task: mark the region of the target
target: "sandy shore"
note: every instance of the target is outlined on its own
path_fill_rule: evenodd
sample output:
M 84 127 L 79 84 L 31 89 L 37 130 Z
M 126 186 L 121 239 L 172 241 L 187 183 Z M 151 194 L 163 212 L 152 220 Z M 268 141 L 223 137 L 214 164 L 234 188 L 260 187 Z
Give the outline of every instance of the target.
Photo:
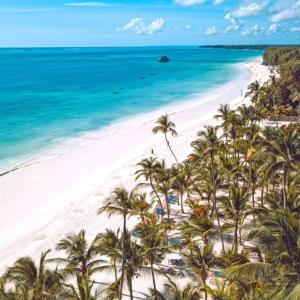
M 82 228 L 87 229 L 88 236 L 92 237 L 98 232 L 107 228 L 118 228 L 120 224 L 118 218 L 109 220 L 104 216 L 97 216 L 96 211 L 113 188 L 121 184 L 130 190 L 135 184 L 133 175 L 136 168 L 136 163 L 143 158 L 150 156 L 151 150 L 169 163 L 173 162 L 171 157 L 162 137 L 153 135 L 151 131 L 155 121 L 161 114 L 168 113 L 176 124 L 179 136 L 171 139 L 171 143 L 179 159 L 184 159 L 191 149 L 190 142 L 196 137 L 196 133 L 206 124 L 212 124 L 216 122 L 212 118 L 220 104 L 229 104 L 233 106 L 248 101 L 240 94 L 245 92 L 249 83 L 257 79 L 262 82 L 268 80 L 269 72 L 267 67 L 261 65 L 261 59 L 255 61 L 238 65 L 241 71 L 239 77 L 230 83 L 201 95 L 192 101 L 124 121 L 100 132 L 95 132 L 87 135 L 79 141 L 74 141 L 68 151 L 62 151 L 34 160 L 27 166 L 4 176 L 0 177 L 0 267 L 1 271 L 18 257 L 26 255 L 38 256 L 42 250 L 53 248 L 57 241 L 68 233 L 77 232 Z

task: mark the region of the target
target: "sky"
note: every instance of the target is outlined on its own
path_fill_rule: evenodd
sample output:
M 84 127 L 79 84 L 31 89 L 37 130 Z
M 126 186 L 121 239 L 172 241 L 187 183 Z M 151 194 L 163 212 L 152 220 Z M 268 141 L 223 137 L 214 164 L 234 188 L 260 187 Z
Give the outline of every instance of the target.
M 300 0 L 149 0 L 132 1 L 127 0 L 0 0 L 0 47 L 46 47 L 85 46 L 144 46 L 167 45 L 257 44 L 293 44 L 300 43 Z

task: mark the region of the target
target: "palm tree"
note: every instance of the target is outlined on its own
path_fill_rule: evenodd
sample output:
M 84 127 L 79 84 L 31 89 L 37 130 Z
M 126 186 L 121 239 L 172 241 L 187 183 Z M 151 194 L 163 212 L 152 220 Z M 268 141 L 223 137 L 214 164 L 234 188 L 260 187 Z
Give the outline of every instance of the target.
M 274 136 L 273 135 L 273 141 L 264 136 L 262 142 L 263 146 L 263 151 L 267 151 L 273 159 L 271 164 L 267 161 L 264 167 L 266 167 L 266 172 L 270 177 L 270 174 L 282 171 L 282 186 L 284 199 L 283 203 L 283 207 L 286 207 L 289 174 L 291 170 L 296 169 L 296 164 L 300 161 L 299 138 L 298 129 L 286 130 L 279 128 Z
M 134 198 L 132 202 L 132 210 L 130 214 L 132 215 L 139 216 L 139 217 L 143 223 L 145 221 L 145 217 L 149 214 L 149 210 L 151 207 L 152 206 L 148 203 L 146 193 L 141 193 L 143 194 L 137 194 Z
M 238 265 L 234 265 L 222 271 L 222 276 L 231 283 L 235 283 L 238 288 L 242 287 L 242 295 L 245 295 L 250 292 L 253 288 L 265 285 L 265 288 L 275 286 L 273 279 L 273 275 L 274 273 L 272 265 L 268 263 L 262 262 L 249 262 L 242 264 Z
M 140 177 L 144 177 L 147 181 L 149 180 L 150 185 L 152 189 L 152 190 L 157 198 L 163 215 L 163 207 L 161 199 L 155 187 L 155 185 L 157 182 L 157 176 L 159 173 L 161 169 L 161 165 L 157 159 L 157 158 L 152 156 L 148 159 L 144 159 L 136 165 L 141 168 L 139 169 L 135 172 L 136 176 L 136 180 L 140 178 Z
M 204 244 L 208 244 L 211 238 L 216 235 L 216 231 L 213 227 L 213 224 L 211 220 L 206 216 L 205 215 L 200 217 L 195 217 L 190 221 L 184 221 L 180 223 L 178 229 L 179 227 L 182 236 L 189 242 L 199 237 L 201 238 Z
M 173 167 L 172 169 L 173 173 L 172 184 L 172 188 L 179 196 L 180 203 L 181 207 L 181 212 L 184 213 L 184 199 L 183 201 L 184 194 L 186 194 L 186 198 L 189 199 L 192 183 L 193 184 L 191 164 L 187 161 L 182 164 L 178 165 L 178 167 Z
M 50 270 L 47 266 L 47 257 L 50 251 L 49 250 L 41 254 L 38 265 L 36 265 L 33 259 L 29 256 L 23 257 L 17 260 L 12 267 L 8 268 L 3 277 L 5 283 L 12 284 L 14 287 L 14 291 L 6 294 L 7 299 L 24 299 L 29 300 L 52 299 L 58 299 L 59 294 L 63 292 L 63 287 L 62 285 L 63 279 L 62 275 L 57 272 L 57 270 Z M 4 289 L 2 289 L 2 293 L 4 294 Z M 17 297 L 15 298 L 8 298 L 10 297 Z
M 249 239 L 258 243 L 258 245 L 263 252 L 268 254 L 266 257 L 267 262 L 271 267 L 273 278 L 280 278 L 280 284 L 277 292 L 286 296 L 300 281 L 300 269 L 299 224 L 299 217 L 298 212 L 291 212 L 286 209 L 278 209 L 273 212 L 266 215 L 262 215 L 257 224 L 251 232 L 249 236 Z M 268 276 L 264 280 L 268 281 Z M 285 297 L 280 298 L 284 299 Z
M 294 102 L 298 102 L 298 123 L 300 123 L 300 88 L 295 88 L 292 93 L 291 98 L 292 101 Z
M 246 97 L 250 96 L 253 99 L 251 99 L 255 104 L 258 103 L 262 94 L 262 87 L 258 81 L 257 80 L 255 81 L 249 85 L 248 90 L 247 94 L 246 92 Z
M 245 211 L 248 198 L 247 189 L 242 187 L 237 187 L 233 185 L 229 187 L 229 204 L 227 208 L 230 213 L 231 216 L 233 216 L 234 236 L 234 240 L 232 249 L 236 254 L 238 250 L 238 236 L 239 230 L 243 216 L 243 212 Z
M 67 235 L 67 237 L 58 242 L 56 249 L 60 251 L 64 251 L 67 256 L 51 259 L 50 262 L 55 262 L 62 266 L 61 273 L 67 277 L 74 276 L 76 279 L 77 289 L 71 284 L 65 284 L 70 288 L 74 298 L 80 300 L 89 300 L 93 297 L 92 290 L 94 285 L 93 278 L 94 274 L 102 270 L 103 260 L 100 260 L 97 248 L 98 239 L 97 237 L 89 244 L 86 238 L 86 234 L 85 230 L 81 230 L 78 234 L 73 234 Z
M 227 141 L 228 138 L 231 125 L 232 113 L 233 113 L 228 104 L 224 105 L 221 105 L 219 109 L 218 110 L 218 114 L 214 116 L 217 120 L 220 118 L 221 118 L 223 122 L 222 121 L 221 127 L 222 127 L 224 131 L 224 135 Z
M 201 299 L 201 295 L 199 286 L 194 286 L 190 284 L 188 284 L 182 289 L 181 289 L 172 281 L 168 282 L 170 283 L 165 283 L 164 286 L 164 291 L 161 293 L 158 292 L 159 300 L 197 300 Z M 153 291 L 151 291 L 152 296 L 153 295 Z
M 132 201 L 136 196 L 134 191 L 129 192 L 123 188 L 116 188 L 113 192 L 111 196 L 106 201 L 105 205 L 98 210 L 98 215 L 104 212 L 108 213 L 109 217 L 116 214 L 123 216 L 123 223 L 122 246 L 122 263 L 121 278 L 119 295 L 119 299 L 122 299 L 122 295 L 124 282 L 126 257 L 126 249 L 128 248 L 128 244 L 129 238 L 127 230 L 127 223 L 126 225 L 127 218 L 132 208 Z
M 140 255 L 144 258 L 145 261 L 150 263 L 150 269 L 152 278 L 154 295 L 154 299 L 157 300 L 157 290 L 156 286 L 155 273 L 160 273 L 154 268 L 154 264 L 158 263 L 162 260 L 162 256 L 166 249 L 167 240 L 164 231 L 163 227 L 157 221 L 154 215 L 149 215 L 147 218 L 147 222 L 140 223 L 135 227 L 135 231 L 139 232 L 140 243 L 141 247 L 141 251 Z
M 97 242 L 96 248 L 99 253 L 110 258 L 114 273 L 115 281 L 116 283 L 118 280 L 118 273 L 117 262 L 122 260 L 122 243 L 119 230 L 116 231 L 118 232 L 111 231 L 113 230 L 106 229 L 104 233 L 102 233 L 98 234 L 96 238 Z
M 271 92 L 273 108 L 275 109 L 276 105 L 276 103 L 275 99 L 278 89 L 278 81 L 276 76 L 275 75 L 271 75 L 269 81 L 270 85 L 269 86 Z
M 215 280 L 215 288 L 212 288 L 208 286 L 204 287 L 209 295 L 211 296 L 213 300 L 232 300 L 230 293 L 230 289 L 226 283 L 226 282 L 221 283 L 219 280 Z
M 159 174 L 158 172 L 157 179 L 156 190 L 161 194 L 164 196 L 165 203 L 167 211 L 167 215 L 169 221 L 170 219 L 170 208 L 169 197 L 169 193 L 172 187 L 172 171 L 171 169 L 166 167 L 164 160 L 161 164 Z
M 170 143 L 167 137 L 167 133 L 171 133 L 172 136 L 176 136 L 178 135 L 175 129 L 175 124 L 171 121 L 169 119 L 168 115 L 162 115 L 156 122 L 157 126 L 155 126 L 152 130 L 154 134 L 161 133 L 163 133 L 168 147 L 175 160 L 177 164 L 179 164 L 178 160 L 175 155 L 170 145 Z
M 187 250 L 180 252 L 185 259 L 188 265 L 191 269 L 200 279 L 203 287 L 207 287 L 207 283 L 209 268 L 219 265 L 219 261 L 214 257 L 213 252 L 213 244 L 206 244 L 202 247 L 196 242 L 190 242 L 187 247 Z M 204 295 L 205 300 L 207 300 L 208 295 L 206 289 L 204 289 Z
M 205 126 L 205 130 L 198 132 L 198 135 L 200 138 L 199 142 L 204 146 L 204 152 L 203 154 L 208 156 L 210 165 L 210 173 L 212 182 L 213 190 L 212 196 L 213 198 L 213 205 L 211 215 L 212 217 L 216 211 L 216 203 L 217 181 L 217 175 L 216 160 L 216 156 L 221 144 L 221 137 L 218 136 L 218 127 Z M 197 147 L 197 144 L 192 144 Z

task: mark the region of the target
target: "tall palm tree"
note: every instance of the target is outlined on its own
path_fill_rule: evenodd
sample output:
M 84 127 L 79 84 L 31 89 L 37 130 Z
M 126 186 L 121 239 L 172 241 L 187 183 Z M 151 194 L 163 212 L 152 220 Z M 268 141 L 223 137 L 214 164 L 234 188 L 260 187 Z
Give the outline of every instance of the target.
M 228 139 L 231 125 L 231 121 L 233 112 L 228 104 L 224 105 L 221 105 L 219 109 L 218 110 L 218 114 L 214 116 L 217 120 L 222 118 L 222 122 L 221 126 L 223 129 L 225 138 Z
M 12 284 L 14 287 L 14 291 L 7 294 L 9 297 L 13 295 L 18 299 L 34 300 L 47 299 L 58 299 L 59 294 L 63 292 L 63 284 L 62 286 L 63 279 L 62 275 L 57 272 L 57 270 L 51 270 L 47 265 L 47 257 L 50 251 L 49 250 L 41 254 L 38 265 L 34 261 L 30 256 L 23 257 L 17 260 L 12 267 L 8 268 L 3 277 L 5 283 Z
M 275 110 L 276 104 L 276 100 L 275 100 L 278 89 L 278 81 L 276 76 L 275 75 L 271 75 L 269 79 L 269 87 L 271 92 L 272 102 L 273 107 Z
M 100 259 L 97 249 L 97 237 L 89 244 L 87 240 L 85 230 L 81 230 L 78 234 L 73 234 L 67 235 L 67 237 L 58 242 L 56 249 L 65 253 L 67 257 L 60 257 L 49 260 L 49 261 L 58 263 L 61 267 L 60 273 L 67 277 L 75 277 L 76 281 L 76 287 L 71 284 L 66 284 L 71 290 L 74 298 L 80 300 L 89 300 L 93 297 L 93 292 L 92 290 L 94 286 L 93 275 L 102 270 L 103 260 Z
M 148 203 L 146 193 L 141 193 L 143 194 L 137 194 L 134 198 L 132 202 L 132 210 L 130 214 L 132 215 L 139 216 L 140 220 L 143 222 L 144 222 L 146 217 L 149 213 L 149 209 L 151 208 L 151 204 Z
M 179 197 L 179 201 L 181 206 L 181 212 L 184 213 L 184 202 L 183 198 L 186 193 L 187 198 L 188 200 L 192 183 L 192 178 L 191 169 L 187 161 L 183 164 L 181 164 L 175 167 L 171 168 L 172 174 L 171 184 L 172 190 L 176 192 Z
M 98 210 L 98 215 L 104 212 L 108 213 L 109 217 L 116 214 L 123 216 L 123 223 L 122 246 L 122 263 L 121 278 L 119 295 L 119 299 L 122 299 L 122 295 L 124 282 L 125 271 L 126 255 L 126 249 L 128 248 L 129 238 L 127 228 L 127 218 L 132 208 L 132 202 L 136 195 L 134 191 L 129 192 L 123 188 L 116 188 L 113 192 L 111 196 L 106 200 L 105 205 Z
M 216 159 L 217 153 L 220 148 L 221 142 L 221 138 L 218 134 L 218 127 L 207 126 L 206 125 L 205 130 L 198 132 L 199 139 L 200 145 L 201 143 L 204 147 L 204 152 L 203 154 L 208 156 L 209 160 L 211 177 L 213 189 L 212 198 L 213 196 L 213 205 L 211 215 L 213 216 L 216 211 L 216 204 L 217 182 L 217 172 Z M 197 144 L 193 144 L 193 145 L 197 147 Z
M 120 231 L 118 230 L 115 232 L 109 229 L 106 229 L 104 233 L 102 233 L 98 234 L 96 238 L 97 242 L 96 248 L 99 253 L 110 258 L 114 273 L 115 281 L 116 283 L 118 280 L 118 268 L 117 263 L 122 260 L 122 243 L 120 235 Z
M 207 286 L 208 273 L 210 268 L 218 265 L 219 261 L 214 257 L 213 252 L 213 245 L 209 244 L 205 244 L 204 246 L 200 246 L 197 242 L 190 242 L 187 247 L 187 249 L 181 252 L 187 263 L 187 264 L 195 274 L 201 281 L 203 287 Z M 208 297 L 207 290 L 204 289 L 204 299 L 207 300 Z
M 146 222 L 139 223 L 134 229 L 139 232 L 140 243 L 141 247 L 141 255 L 146 261 L 150 263 L 150 268 L 153 285 L 154 299 L 157 300 L 157 292 L 155 275 L 156 271 L 154 265 L 158 263 L 162 260 L 162 256 L 166 249 L 167 240 L 164 231 L 163 227 L 157 221 L 154 215 L 149 215 Z
M 177 136 L 178 135 L 175 129 L 175 124 L 171 121 L 170 120 L 168 115 L 163 115 L 156 121 L 156 125 L 157 124 L 152 130 L 154 134 L 161 133 L 165 134 L 164 135 L 165 140 L 169 149 L 175 160 L 178 165 L 179 163 L 179 162 L 172 149 L 170 145 L 170 143 L 167 137 L 168 132 L 169 133 L 173 136 Z
M 299 145 L 300 141 L 299 134 L 297 129 L 291 129 L 293 130 L 279 128 L 271 141 L 268 137 L 263 137 L 262 144 L 264 145 L 263 149 L 269 153 L 271 157 L 273 157 L 272 163 L 266 162 L 265 166 L 267 174 L 278 173 L 281 175 L 280 171 L 282 171 L 282 187 L 284 198 L 283 205 L 284 209 L 286 207 L 288 184 L 288 179 L 290 171 L 297 168 L 296 166 L 300 159 L 300 152 Z
M 162 213 L 163 215 L 163 207 L 161 199 L 155 187 L 155 185 L 157 182 L 157 177 L 159 173 L 161 170 L 161 165 L 157 159 L 157 158 L 151 156 L 149 159 L 147 158 L 140 161 L 137 165 L 140 168 L 135 172 L 136 178 L 136 180 L 140 178 L 140 177 L 144 177 L 147 181 L 149 180 L 150 185 L 159 203 Z
M 172 187 L 172 179 L 173 173 L 171 169 L 166 167 L 164 160 L 161 164 L 160 170 L 158 174 L 157 179 L 156 189 L 158 193 L 163 195 L 165 201 L 165 205 L 167 210 L 168 221 L 170 218 L 170 208 L 169 197 L 169 193 Z
M 248 196 L 247 189 L 242 187 L 237 187 L 233 185 L 229 187 L 229 204 L 227 208 L 227 209 L 230 213 L 231 216 L 233 216 L 234 236 L 234 240 L 232 249 L 236 254 L 238 250 L 238 236 L 239 230 L 243 216 L 243 212 L 245 211 L 248 198 Z
M 262 87 L 258 81 L 257 80 L 255 81 L 249 85 L 248 90 L 247 94 L 246 92 L 246 97 L 250 96 L 253 99 L 251 99 L 254 103 L 258 103 L 262 94 Z
M 252 230 L 249 236 L 249 239 L 257 242 L 262 251 L 268 254 L 266 257 L 267 262 L 271 267 L 273 278 L 280 277 L 280 283 L 277 292 L 285 296 L 300 282 L 300 257 L 299 234 L 299 217 L 298 212 L 290 212 L 286 209 L 278 209 L 273 212 L 266 215 L 262 215 L 257 225 Z M 285 297 L 280 298 L 284 299 Z

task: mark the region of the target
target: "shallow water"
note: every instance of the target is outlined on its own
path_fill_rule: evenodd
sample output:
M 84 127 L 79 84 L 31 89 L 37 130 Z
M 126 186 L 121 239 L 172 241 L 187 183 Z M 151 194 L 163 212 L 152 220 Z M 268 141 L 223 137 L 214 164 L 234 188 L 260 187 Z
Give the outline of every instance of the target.
M 238 75 L 238 69 L 234 68 L 234 64 L 252 59 L 261 55 L 261 51 L 214 49 L 202 49 L 195 47 L 145 47 L 141 48 L 84 48 L 0 49 L 0 167 L 11 165 L 22 158 L 27 158 L 70 137 L 75 137 L 88 131 L 103 128 L 125 117 L 151 111 L 169 104 L 190 99 L 193 95 L 201 93 L 228 82 Z M 170 63 L 158 63 L 160 55 L 167 55 L 170 59 Z

